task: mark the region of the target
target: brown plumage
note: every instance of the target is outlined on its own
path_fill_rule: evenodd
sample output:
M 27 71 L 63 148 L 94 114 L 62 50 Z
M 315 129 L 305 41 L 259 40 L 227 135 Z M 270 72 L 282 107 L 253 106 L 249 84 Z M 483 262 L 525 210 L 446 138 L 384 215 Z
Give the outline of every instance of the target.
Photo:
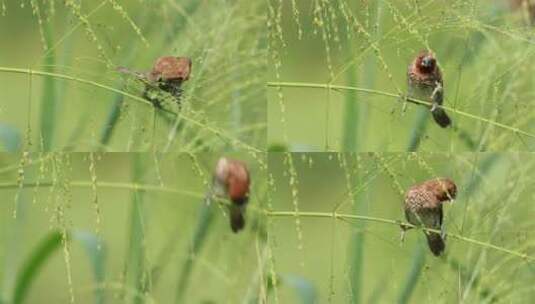
M 443 227 L 443 212 L 442 203 L 456 198 L 457 188 L 455 184 L 451 179 L 445 178 L 436 178 L 413 186 L 406 193 L 404 206 L 406 219 L 410 224 L 423 227 L 442 231 Z M 440 233 L 425 231 L 429 248 L 435 256 L 439 256 L 445 249 L 445 241 Z M 403 232 L 410 227 L 402 226 Z
M 443 103 L 443 92 L 444 94 L 442 75 L 434 56 L 431 52 L 423 51 L 412 61 L 408 68 L 408 97 L 428 101 L 432 103 L 430 110 L 434 119 L 438 125 L 444 128 L 451 125 L 451 120 L 446 113 L 444 109 L 440 107 Z
M 191 67 L 192 63 L 190 59 L 186 57 L 163 56 L 157 59 L 154 65 L 152 70 L 149 74 L 148 77 L 150 81 L 159 82 L 157 81 L 167 82 L 174 81 L 178 82 L 182 82 L 188 80 L 190 75 Z
M 190 59 L 186 57 L 163 56 L 157 59 L 151 71 L 144 73 L 132 71 L 124 67 L 119 67 L 116 69 L 120 72 L 132 75 L 144 81 L 146 85 L 143 94 L 144 98 L 154 103 L 156 106 L 161 107 L 162 97 L 158 94 L 158 90 L 164 91 L 175 97 L 179 102 L 182 94 L 182 84 L 189 79 L 191 71 L 192 63 Z
M 214 175 L 214 186 L 216 195 L 230 199 L 231 204 L 229 206 L 229 214 L 231 229 L 235 233 L 243 229 L 245 225 L 245 219 L 244 217 L 246 205 L 248 201 L 250 188 L 250 177 L 246 164 L 240 161 L 222 157 L 217 163 Z

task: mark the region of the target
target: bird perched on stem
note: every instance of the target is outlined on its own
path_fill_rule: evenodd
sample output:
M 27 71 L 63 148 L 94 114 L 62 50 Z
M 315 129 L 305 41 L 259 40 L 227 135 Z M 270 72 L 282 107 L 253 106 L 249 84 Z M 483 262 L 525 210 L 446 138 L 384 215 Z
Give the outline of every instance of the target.
M 190 59 L 186 57 L 163 56 L 157 59 L 151 71 L 146 73 L 132 71 L 124 67 L 118 67 L 117 70 L 123 73 L 132 75 L 141 80 L 145 83 L 145 88 L 143 93 L 143 97 L 151 102 L 158 107 L 162 107 L 165 100 L 165 95 L 162 95 L 162 91 L 172 95 L 179 103 L 182 93 L 182 84 L 189 79 L 191 71 L 192 63 Z
M 445 178 L 436 178 L 413 186 L 406 192 L 404 206 L 406 219 L 410 224 L 422 227 L 441 231 L 441 233 L 426 231 L 425 232 L 429 248 L 435 256 L 439 256 L 445 249 L 445 245 L 443 219 L 443 210 L 442 206 L 443 202 L 454 200 L 457 193 L 457 188 L 455 184 L 451 179 Z M 404 236 L 405 231 L 411 228 L 406 225 L 401 225 L 402 231 L 402 241 Z
M 230 200 L 229 211 L 230 224 L 232 231 L 236 233 L 243 229 L 245 225 L 245 211 L 249 196 L 250 186 L 250 176 L 246 164 L 240 161 L 222 157 L 219 160 L 216 166 L 213 179 L 213 190 L 215 195 L 222 198 L 226 198 Z
M 430 110 L 434 119 L 440 127 L 445 128 L 451 125 L 451 120 L 441 106 L 443 103 L 444 92 L 442 76 L 433 53 L 426 51 L 421 51 L 408 67 L 408 97 L 418 99 L 425 101 L 431 102 Z

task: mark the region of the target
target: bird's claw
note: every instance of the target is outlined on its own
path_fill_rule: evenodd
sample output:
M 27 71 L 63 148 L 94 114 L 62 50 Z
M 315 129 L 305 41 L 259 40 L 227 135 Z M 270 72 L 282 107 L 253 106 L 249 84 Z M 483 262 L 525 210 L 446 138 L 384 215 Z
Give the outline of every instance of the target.
M 432 98 L 430 99 L 434 101 L 437 94 L 442 93 L 443 89 L 442 85 L 438 82 L 436 82 L 435 87 L 430 97 Z M 435 106 L 435 103 L 434 104 Z

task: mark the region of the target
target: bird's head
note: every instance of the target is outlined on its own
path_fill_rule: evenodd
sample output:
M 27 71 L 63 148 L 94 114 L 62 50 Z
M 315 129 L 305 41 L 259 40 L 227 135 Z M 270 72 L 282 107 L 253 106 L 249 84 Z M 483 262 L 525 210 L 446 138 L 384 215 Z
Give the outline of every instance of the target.
M 416 63 L 419 70 L 426 73 L 430 72 L 434 70 L 436 66 L 436 60 L 434 56 L 431 52 L 424 51 L 419 54 L 419 55 Z
M 435 181 L 434 189 L 437 197 L 441 202 L 446 201 L 450 201 L 455 199 L 457 194 L 457 187 L 456 185 L 451 179 L 447 178 L 440 178 Z
M 228 197 L 234 204 L 241 205 L 245 204 L 248 201 L 250 184 L 250 177 L 246 164 L 240 161 L 222 157 L 217 163 L 214 175 L 214 179 L 215 187 L 223 190 Z
M 191 59 L 184 57 L 164 56 L 157 59 L 150 74 L 153 81 L 175 81 L 182 82 L 188 80 L 191 72 L 191 68 L 192 64 Z

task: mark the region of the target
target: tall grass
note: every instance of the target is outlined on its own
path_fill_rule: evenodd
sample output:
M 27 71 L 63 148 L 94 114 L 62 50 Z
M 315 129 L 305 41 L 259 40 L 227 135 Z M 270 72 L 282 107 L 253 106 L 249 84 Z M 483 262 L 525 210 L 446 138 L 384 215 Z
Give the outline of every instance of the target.
M 158 158 L 164 164 L 176 160 L 177 166 L 163 166 L 156 171 L 153 156 L 143 153 L 98 153 L 98 162 L 88 163 L 89 154 L 69 153 L 68 159 L 49 155 L 29 154 L 25 164 L 12 166 L 17 157 L 1 154 L 0 191 L 11 198 L 20 190 L 17 218 L 12 219 L 14 204 L 4 204 L 0 214 L 16 240 L 2 238 L 0 256 L 3 262 L 2 301 L 8 303 L 29 303 L 38 298 L 44 301 L 69 301 L 72 289 L 76 303 L 107 303 L 119 300 L 131 303 L 153 303 L 157 300 L 181 302 L 192 299 L 198 300 L 218 295 L 240 299 L 244 296 L 229 287 L 233 284 L 230 277 L 248 282 L 256 254 L 250 242 L 256 242 L 255 218 L 260 215 L 257 198 L 263 196 L 266 186 L 263 180 L 254 174 L 254 195 L 251 199 L 247 220 L 247 229 L 236 235 L 230 231 L 226 214 L 216 201 L 208 205 L 201 199 L 205 196 L 206 186 L 205 179 L 209 180 L 213 165 L 220 155 L 214 154 L 192 155 L 196 161 L 182 155 L 166 154 Z M 252 172 L 262 172 L 256 161 L 245 154 L 237 154 L 233 156 L 247 161 Z M 197 289 L 205 284 L 212 285 L 212 293 L 199 293 Z M 94 210 L 93 191 L 98 191 L 99 215 Z M 24 171 L 24 178 L 18 183 L 12 180 L 19 169 Z M 49 220 L 58 228 L 49 232 Z M 96 181 L 90 173 L 91 169 L 98 173 Z M 237 263 L 242 266 L 234 269 L 227 268 Z M 53 287 L 57 292 L 51 293 L 43 292 Z M 199 219 L 189 216 L 196 213 L 199 209 Z M 17 221 L 24 225 L 24 230 L 17 226 Z M 168 231 L 164 227 L 171 225 L 173 229 Z M 36 195 L 32 201 L 28 194 Z M 54 171 L 47 171 L 53 165 Z
M 273 211 L 266 213 L 275 223 L 280 248 L 276 249 L 279 272 L 294 273 L 305 272 L 318 291 L 319 301 L 346 302 L 365 301 L 411 303 L 442 297 L 445 301 L 484 301 L 522 298 L 526 293 L 512 291 L 510 281 L 520 272 L 524 278 L 533 277 L 530 270 L 535 258 L 529 246 L 534 241 L 529 237 L 506 237 L 518 233 L 522 235 L 533 226 L 524 214 L 529 201 L 526 174 L 535 165 L 530 154 L 468 153 L 456 155 L 444 153 L 421 153 L 415 154 L 396 153 L 360 154 L 353 159 L 351 154 L 343 154 L 348 162 L 337 164 L 324 154 L 309 154 L 294 165 L 299 181 L 300 200 L 307 203 L 296 213 L 291 206 L 291 187 L 285 184 L 289 178 L 283 175 L 288 165 L 279 157 L 269 157 L 277 192 L 273 199 L 278 202 Z M 446 250 L 444 257 L 436 258 L 430 253 L 421 231 L 413 230 L 408 232 L 403 246 L 399 242 L 400 222 L 405 222 L 402 208 L 404 192 L 410 185 L 435 176 L 449 176 L 455 180 L 459 189 L 458 199 L 452 204 L 445 204 Z M 288 237 L 288 229 L 293 229 L 293 217 L 299 217 L 305 246 L 303 260 L 320 260 L 325 262 L 303 269 L 293 263 L 301 259 L 293 237 Z M 343 181 L 349 168 L 358 168 L 359 177 L 348 191 Z M 337 221 L 335 234 L 317 232 L 330 229 L 332 221 Z M 329 259 L 339 265 L 346 256 L 348 262 L 341 267 L 328 266 Z M 521 289 L 530 287 L 517 281 L 515 285 Z M 502 179 L 524 181 L 503 184 Z M 497 290 L 489 287 L 490 281 L 500 286 Z M 523 163 L 526 169 L 519 169 L 513 164 Z M 360 198 L 355 203 L 356 208 L 350 203 L 355 196 Z M 511 191 L 511 199 L 502 200 Z M 347 254 L 342 250 L 343 246 L 349 247 Z M 445 282 L 455 282 L 454 286 Z M 497 264 L 491 261 L 502 261 Z
M 284 111 L 285 125 L 278 119 L 271 119 L 275 123 L 270 144 L 282 140 L 293 149 L 308 150 L 319 149 L 324 139 L 319 136 L 321 130 L 327 132 L 332 125 L 340 126 L 341 135 L 329 132 L 328 142 L 340 142 L 329 150 L 354 151 L 357 138 L 367 140 L 359 142 L 359 151 L 415 151 L 421 148 L 428 150 L 471 151 L 492 150 L 533 151 L 534 131 L 527 117 L 516 120 L 515 107 L 523 107 L 531 104 L 527 82 L 531 68 L 517 68 L 534 55 L 530 42 L 529 29 L 504 2 L 495 1 L 480 7 L 470 0 L 460 0 L 451 5 L 436 4 L 429 2 L 396 1 L 360 2 L 341 1 L 336 4 L 316 0 L 311 3 L 312 10 L 304 3 L 298 1 L 293 14 L 288 4 L 274 1 L 270 2 L 272 11 L 281 13 L 271 17 L 271 40 L 278 40 L 276 52 L 282 56 L 272 58 L 272 62 L 281 72 L 268 83 L 271 90 L 284 92 L 292 88 L 291 97 L 282 99 L 280 94 L 272 94 L 270 115 L 280 116 L 283 108 L 293 111 Z M 417 104 L 409 104 L 406 114 L 396 110 L 401 107 L 398 102 L 387 102 L 385 98 L 368 96 L 354 93 L 376 91 L 389 92 L 402 98 L 406 91 L 406 68 L 413 58 L 423 48 L 435 52 L 444 77 L 445 91 L 445 105 L 454 123 L 455 128 L 445 129 L 438 128 Z M 324 104 L 324 97 L 313 92 L 311 88 L 323 88 L 337 92 L 330 97 L 329 123 L 320 124 L 304 118 L 317 114 Z M 303 37 L 302 41 L 294 41 L 296 28 L 294 20 L 298 22 Z M 496 56 L 490 54 L 503 54 L 497 65 L 489 64 Z M 374 19 L 376 9 L 381 18 Z M 284 139 L 285 134 L 291 134 L 291 138 Z M 473 147 L 481 141 L 482 147 Z M 515 138 L 511 142 L 504 138 Z M 327 75 L 337 75 L 332 79 Z
M 15 94 L 3 97 L 28 106 L 27 99 L 28 81 L 19 81 L 15 73 L 27 74 L 38 89 L 28 103 L 40 103 L 32 107 L 35 115 L 20 115 L 11 107 L 2 113 L 9 122 L 17 126 L 30 123 L 33 144 L 32 150 L 68 150 L 72 151 L 97 150 L 124 150 L 129 147 L 138 151 L 146 151 L 164 148 L 168 151 L 201 151 L 209 149 L 242 149 L 258 151 L 266 145 L 263 136 L 266 131 L 265 95 L 262 89 L 263 73 L 266 66 L 263 34 L 262 3 L 246 1 L 209 3 L 205 1 L 163 2 L 152 5 L 146 2 L 121 4 L 115 0 L 81 5 L 76 1 L 58 2 L 48 5 L 32 0 L 30 7 L 36 22 L 23 25 L 21 41 L 34 43 L 36 47 L 29 50 L 21 44 L 10 43 L 9 54 L 1 65 L 1 73 L 9 79 Z M 157 122 L 153 118 L 154 110 L 148 101 L 146 106 L 136 106 L 136 97 L 140 100 L 144 84 L 121 76 L 114 68 L 121 65 L 140 71 L 150 70 L 156 58 L 164 55 L 187 56 L 193 59 L 192 78 L 186 83 L 180 110 L 175 105 L 170 116 L 157 109 Z M 23 12 L 8 8 L 3 21 L 14 24 Z M 184 130 L 175 131 L 178 120 L 185 126 Z M 80 87 L 79 83 L 91 83 L 94 87 Z M 39 123 L 32 123 L 32 116 L 38 117 Z M 77 79 L 77 82 L 64 82 L 65 79 Z M 63 18 L 70 21 L 64 25 Z M 69 57 L 74 60 L 61 60 Z M 3 35 L 0 39 L 9 39 Z

